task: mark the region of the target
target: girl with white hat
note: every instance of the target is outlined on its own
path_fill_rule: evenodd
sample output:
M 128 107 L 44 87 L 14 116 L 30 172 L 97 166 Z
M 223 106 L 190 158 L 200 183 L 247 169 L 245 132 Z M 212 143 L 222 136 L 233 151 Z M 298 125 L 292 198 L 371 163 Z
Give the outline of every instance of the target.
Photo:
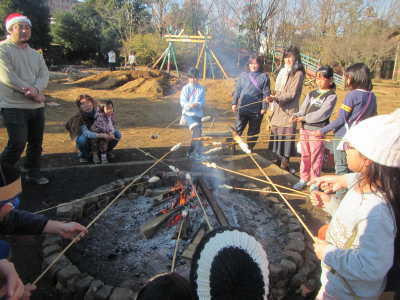
M 394 275 L 400 268 L 398 249 L 399 245 L 398 228 L 400 228 L 400 108 L 391 114 L 373 117 L 362 121 L 348 131 L 344 138 L 343 150 L 346 151 L 349 169 L 354 173 L 338 176 L 325 176 L 314 179 L 310 182 L 320 187 L 325 192 L 313 191 L 313 204 L 322 207 L 329 205 L 330 197 L 327 193 L 332 193 L 341 188 L 348 188 L 348 192 L 333 213 L 326 235 L 325 240 L 319 240 L 313 245 L 317 257 L 321 259 L 322 271 L 321 279 L 322 287 L 316 299 L 378 299 L 385 290 L 393 291 L 399 288 L 399 278 Z

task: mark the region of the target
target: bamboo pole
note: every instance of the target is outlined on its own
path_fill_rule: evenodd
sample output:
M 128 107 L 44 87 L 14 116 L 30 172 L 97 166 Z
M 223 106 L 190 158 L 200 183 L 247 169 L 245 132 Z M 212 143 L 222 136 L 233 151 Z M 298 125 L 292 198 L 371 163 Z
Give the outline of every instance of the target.
M 226 189 L 238 190 L 255 192 L 269 194 L 279 194 L 278 192 L 270 191 L 269 190 L 257 189 L 243 188 L 230 186 L 226 185 Z M 281 193 L 284 195 L 291 196 L 295 197 L 308 198 L 308 196 L 300 195 L 301 194 L 289 193 Z
M 165 158 L 167 156 L 178 148 L 180 147 L 180 143 L 172 148 L 155 162 L 138 176 L 134 179 L 127 185 L 124 188 L 93 220 L 85 227 L 89 230 L 90 227 L 109 209 L 126 191 L 149 171 Z M 38 282 L 63 255 L 83 236 L 77 235 L 56 257 L 45 269 L 34 281 L 33 283 L 35 286 Z
M 258 181 L 264 183 L 270 184 L 268 181 L 242 173 L 238 172 L 219 166 L 214 163 L 206 162 L 201 163 L 207 167 L 219 169 L 229 173 L 237 175 Z M 297 194 L 303 195 L 309 197 L 310 195 L 309 193 L 301 192 L 303 191 L 298 191 L 288 187 L 282 185 L 276 184 L 275 183 L 276 186 L 293 192 Z
M 161 56 L 159 57 L 157 61 L 153 64 L 152 68 L 155 68 L 157 65 L 165 55 L 168 50 L 168 49 L 169 48 L 165 49 Z
M 229 77 L 225 71 L 223 67 L 214 53 L 212 49 L 210 49 L 211 54 L 214 59 L 221 70 L 226 80 L 227 79 L 229 78 Z
M 317 240 L 314 236 L 309 228 L 304 222 L 293 207 L 286 198 L 281 192 L 278 188 L 277 186 L 267 174 L 254 157 L 254 155 L 248 147 L 249 146 L 245 143 L 243 141 L 237 133 L 236 131 L 232 130 L 232 134 L 233 138 L 238 144 L 239 146 L 242 150 L 253 162 L 259 170 L 263 176 L 267 179 L 268 183 L 272 186 L 281 197 L 282 199 L 289 209 L 294 215 L 298 220 L 310 237 L 314 242 Z
M 174 272 L 176 263 L 177 252 L 178 252 L 180 238 L 184 223 L 186 220 L 187 215 L 186 214 L 185 215 L 186 211 L 183 211 L 181 215 L 182 216 L 182 220 L 181 220 L 179 229 L 178 234 L 176 241 L 174 252 L 171 265 L 171 272 Z
M 203 55 L 205 47 L 205 43 L 203 43 L 202 48 L 201 48 L 199 56 L 196 63 L 196 69 L 198 69 L 201 61 L 201 58 Z
M 295 216 L 303 227 L 307 233 L 314 242 L 318 241 L 317 240 L 309 228 L 304 222 L 293 207 L 285 197 L 280 191 L 270 178 L 261 167 L 255 159 L 252 153 L 247 153 L 254 163 L 258 168 L 260 171 L 269 182 L 276 191 L 281 197 L 290 210 Z
M 207 66 L 207 45 L 204 46 L 206 47 L 204 53 L 203 69 L 203 80 L 207 79 L 206 78 Z

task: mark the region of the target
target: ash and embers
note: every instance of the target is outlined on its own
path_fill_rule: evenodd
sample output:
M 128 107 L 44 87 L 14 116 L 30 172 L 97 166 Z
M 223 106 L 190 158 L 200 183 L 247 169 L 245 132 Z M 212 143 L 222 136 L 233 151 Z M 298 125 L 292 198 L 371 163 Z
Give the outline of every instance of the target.
M 179 223 L 173 226 L 165 225 L 150 239 L 145 239 L 140 230 L 140 226 L 156 217 L 161 210 L 170 208 L 171 204 L 168 200 L 162 205 L 154 206 L 154 196 L 139 196 L 130 194 L 111 207 L 105 214 L 92 228 L 87 237 L 74 247 L 69 257 L 79 269 L 109 284 L 120 286 L 128 286 L 137 291 L 149 278 L 161 272 L 169 272 L 175 245 L 175 237 Z M 255 235 L 265 248 L 271 263 L 276 263 L 281 260 L 284 246 L 287 241 L 286 232 L 281 229 L 278 222 L 263 201 L 253 200 L 239 193 L 220 189 L 215 191 L 214 197 L 225 214 L 231 226 L 239 227 Z M 188 278 L 190 269 L 190 261 L 182 257 L 182 254 L 201 225 L 205 223 L 203 214 L 196 197 L 187 204 L 189 215 L 189 239 L 180 242 L 176 267 L 175 271 Z M 200 193 L 200 197 L 205 207 L 211 223 L 214 228 L 219 225 L 210 206 Z M 165 188 L 152 190 L 152 195 L 160 194 Z

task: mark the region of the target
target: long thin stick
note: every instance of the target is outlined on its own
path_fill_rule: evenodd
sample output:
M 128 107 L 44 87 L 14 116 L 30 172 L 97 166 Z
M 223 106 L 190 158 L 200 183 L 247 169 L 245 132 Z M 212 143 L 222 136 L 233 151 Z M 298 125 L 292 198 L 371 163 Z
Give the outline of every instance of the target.
M 290 210 L 295 216 L 306 231 L 315 243 L 316 239 L 309 228 L 308 227 L 303 221 L 296 211 L 285 197 L 278 188 L 272 180 L 266 173 L 264 170 L 256 160 L 254 157 L 254 155 L 251 151 L 248 146 L 240 137 L 235 130 L 232 130 L 232 134 L 233 138 L 238 144 L 242 150 L 244 152 L 248 155 L 256 166 L 264 176 L 272 187 L 276 190 L 281 197 L 282 199 Z
M 235 174 L 240 176 L 248 178 L 261 182 L 265 183 L 270 184 L 268 181 L 242 173 L 234 171 L 233 170 L 224 168 L 215 164 L 216 163 L 203 162 L 202 164 L 208 167 L 219 169 L 225 171 L 229 173 Z M 282 185 L 276 184 L 275 185 L 275 186 L 291 191 L 297 194 L 303 195 L 308 197 L 311 195 L 309 194 L 304 192 L 298 191 L 288 187 Z
M 230 187 L 230 186 L 226 189 L 239 190 L 248 191 L 261 193 L 270 194 L 280 194 L 277 192 L 271 191 L 259 189 L 239 188 L 241 187 Z M 296 197 L 308 198 L 307 196 L 303 195 L 301 195 L 293 193 L 281 193 L 284 195 Z
M 257 141 L 258 143 L 263 142 L 274 142 L 272 141 L 279 142 L 287 142 L 291 141 L 295 142 L 310 141 L 326 141 L 330 142 L 336 140 L 341 140 L 339 139 L 327 139 L 323 138 L 325 139 L 261 139 Z M 235 144 L 235 142 L 222 142 L 220 143 L 227 144 Z M 206 142 L 210 140 L 205 137 L 203 137 L 203 141 L 204 139 Z
M 184 222 L 186 221 L 186 217 L 187 216 L 183 217 L 180 223 L 180 226 L 178 234 L 176 241 L 173 257 L 171 267 L 171 273 L 174 272 L 175 268 L 175 266 L 177 254 L 178 249 L 179 245 L 180 238 Z
M 125 187 L 103 210 L 85 227 L 88 229 L 109 209 L 108 208 L 112 206 L 125 192 L 127 190 L 138 180 L 141 178 L 149 171 L 173 151 L 172 150 L 172 149 L 166 153 L 143 172 L 137 177 L 134 179 L 127 185 Z M 49 265 L 35 280 L 33 283 L 35 286 L 37 283 L 49 270 L 61 257 L 61 256 L 65 254 L 69 248 L 79 240 L 81 236 L 79 235 L 78 235 L 65 247 Z
M 167 125 L 164 129 L 166 129 L 173 125 L 175 123 L 180 119 L 179 115 L 178 117 Z
M 54 209 L 65 206 L 74 204 L 75 203 L 80 202 L 80 201 L 92 198 L 106 194 L 110 193 L 114 191 L 119 190 L 123 188 L 123 186 L 118 188 L 110 190 L 100 193 L 76 199 L 66 203 L 64 203 L 51 207 L 41 210 L 32 213 L 34 214 L 38 214 Z M 141 184 L 145 184 L 143 183 L 138 183 Z
M 280 191 L 270 178 L 261 167 L 255 159 L 252 153 L 248 153 L 248 155 L 264 176 L 269 182 L 280 196 L 285 203 L 298 220 L 308 234 L 314 242 L 317 240 L 307 225 L 306 225 L 293 207 L 285 197 Z
M 192 184 L 192 188 L 195 193 L 196 196 L 198 200 L 203 211 L 204 216 L 207 224 L 210 230 L 213 230 L 213 228 L 210 222 L 207 214 L 204 207 L 202 202 L 197 192 L 197 190 Z

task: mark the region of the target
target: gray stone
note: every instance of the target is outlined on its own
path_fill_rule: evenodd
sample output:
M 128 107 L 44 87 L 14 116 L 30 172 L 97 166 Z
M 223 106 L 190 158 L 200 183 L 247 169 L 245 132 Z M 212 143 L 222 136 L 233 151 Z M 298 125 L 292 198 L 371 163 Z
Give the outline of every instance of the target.
M 277 197 L 268 195 L 266 198 L 268 200 L 272 202 L 273 203 L 280 203 L 279 197 L 278 199 Z
M 300 252 L 303 252 L 305 249 L 305 242 L 300 240 L 294 239 L 290 240 L 286 246 L 285 250 L 292 250 Z
M 80 275 L 80 271 L 79 270 L 76 266 L 72 265 L 70 265 L 60 270 L 57 274 L 57 279 L 65 286 L 67 285 L 67 281 L 72 278 Z
M 74 283 L 75 289 L 75 293 L 76 293 L 74 298 L 78 300 L 79 299 L 83 299 L 85 294 L 89 288 L 94 279 L 92 276 L 84 274 L 83 276 L 76 279 Z
M 67 204 L 62 206 L 61 206 L 57 208 L 56 213 L 59 218 L 67 219 L 72 220 L 74 215 L 74 209 L 72 205 L 71 204 Z
M 136 299 L 135 294 L 132 290 L 128 289 L 129 288 L 116 287 L 113 291 L 109 299 L 110 300 L 134 300 Z
M 96 203 L 92 203 L 90 204 L 85 208 L 84 215 L 86 216 L 90 216 L 94 214 L 97 210 L 97 207 Z
M 43 248 L 42 251 L 43 257 L 47 257 L 52 255 L 61 251 L 61 246 L 57 244 L 52 244 Z
M 287 279 L 280 279 L 282 280 L 278 280 L 275 284 L 275 287 L 278 288 L 283 288 L 287 287 L 288 281 Z
M 147 188 L 144 193 L 144 196 L 148 197 L 152 195 L 153 192 L 152 189 Z
M 49 270 L 47 273 L 49 277 L 53 279 L 59 271 L 69 265 L 68 262 L 64 261 L 59 261 L 53 265 Z M 42 270 L 43 270 L 49 265 L 47 264 L 46 266 L 44 261 L 42 264 Z
M 141 185 L 137 185 L 136 188 L 136 193 L 141 194 L 139 195 L 143 195 L 145 191 L 146 187 L 146 185 L 144 184 L 139 184 Z
M 139 195 L 140 194 L 133 192 L 131 192 L 127 194 L 127 198 L 131 200 L 132 200 L 136 199 Z
M 83 216 L 85 208 L 85 203 L 84 201 L 80 201 L 73 204 L 74 210 L 74 219 L 76 220 L 80 220 Z
M 60 282 L 57 282 L 56 286 L 56 290 L 62 294 L 66 294 L 68 292 L 67 288 L 63 286 Z
M 120 284 L 120 287 L 125 288 L 132 289 L 132 291 L 135 287 L 137 283 L 135 282 L 137 281 L 130 279 L 128 279 L 124 281 Z
M 300 232 L 290 232 L 289 234 L 288 232 L 288 237 L 291 241 L 292 239 L 295 240 L 299 240 L 304 241 L 304 234 Z
M 90 195 L 90 198 L 88 198 L 82 201 L 83 202 L 84 202 L 86 207 L 91 204 L 93 203 L 96 204 L 98 202 L 99 198 L 99 196 L 91 196 L 96 194 L 92 193 L 84 197 L 89 197 Z
M 301 267 L 304 263 L 304 259 L 302 255 L 295 251 L 286 250 L 285 252 L 284 250 L 284 254 L 288 260 L 290 260 L 295 263 L 298 267 Z
M 51 245 L 55 244 L 62 245 L 63 241 L 63 240 L 60 236 L 56 235 L 52 235 L 47 234 L 44 238 L 42 243 L 42 247 L 50 246 Z
M 276 300 L 280 300 L 284 299 L 286 295 L 286 291 L 283 289 L 273 288 L 272 290 L 271 288 L 272 299 Z
M 304 283 L 307 281 L 307 277 L 303 272 L 299 272 L 293 276 L 290 282 L 290 286 L 293 288 L 297 289 L 298 288 Z
M 290 232 L 300 232 L 302 229 L 301 225 L 297 223 L 290 223 L 289 221 L 288 225 L 287 225 Z
M 113 287 L 108 285 L 104 285 L 100 288 L 99 288 L 95 294 L 95 300 L 107 300 L 110 295 L 111 295 L 113 288 Z
M 276 264 L 270 264 L 269 268 L 270 272 L 271 280 L 274 281 L 278 280 L 281 276 L 282 272 L 282 267 L 280 265 Z
M 47 267 L 48 266 L 57 258 L 59 254 L 54 254 L 44 258 L 43 261 L 43 265 Z M 64 262 L 62 263 L 70 264 L 70 262 L 68 258 L 63 255 L 57 260 L 57 263 Z
M 288 216 L 281 216 L 280 219 L 281 217 L 281 222 L 285 224 L 287 224 L 289 219 Z
M 286 259 L 282 259 L 280 263 L 281 266 L 283 270 L 283 273 L 292 274 L 296 271 L 297 267 L 295 263 L 291 261 Z
M 111 198 L 108 196 L 103 196 L 97 203 L 97 207 L 100 208 L 100 209 L 105 207 L 110 202 Z
M 72 293 L 76 292 L 75 291 L 75 282 L 78 278 L 80 276 L 76 276 L 74 277 L 70 278 L 72 279 L 67 280 L 66 286 L 69 292 L 70 291 Z
M 102 281 L 98 280 L 93 280 L 95 281 L 92 281 L 89 288 L 86 293 L 84 297 L 84 300 L 93 300 L 95 299 L 95 295 L 98 290 L 104 285 Z

